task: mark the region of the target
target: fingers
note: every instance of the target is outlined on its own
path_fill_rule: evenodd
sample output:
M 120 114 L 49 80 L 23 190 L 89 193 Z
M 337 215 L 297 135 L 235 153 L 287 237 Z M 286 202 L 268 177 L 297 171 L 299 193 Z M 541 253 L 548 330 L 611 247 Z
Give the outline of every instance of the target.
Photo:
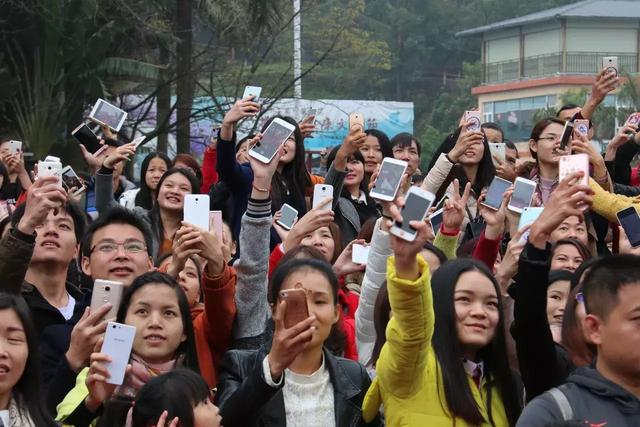
M 86 319 L 86 323 L 89 325 L 94 325 L 101 321 L 112 308 L 112 303 L 106 303 L 90 314 Z
M 461 201 L 464 207 L 466 204 L 470 196 L 471 187 L 471 183 L 469 182 L 468 182 L 465 187 L 464 191 Z
M 316 208 L 318 210 L 320 210 L 329 206 L 330 206 L 331 203 L 333 199 L 332 197 L 327 197 L 320 202 Z
M 286 311 L 286 300 L 282 299 L 277 301 L 276 309 L 273 318 L 275 325 L 276 330 L 285 330 L 284 319 L 284 314 Z
M 286 337 L 293 337 L 298 335 L 312 327 L 312 326 L 316 319 L 317 318 L 313 315 L 306 319 L 294 325 L 285 331 L 287 331 Z

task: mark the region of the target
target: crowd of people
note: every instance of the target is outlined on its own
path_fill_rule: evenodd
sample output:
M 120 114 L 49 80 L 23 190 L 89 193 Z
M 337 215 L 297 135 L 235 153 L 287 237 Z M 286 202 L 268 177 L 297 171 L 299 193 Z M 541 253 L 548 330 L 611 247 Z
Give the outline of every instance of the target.
M 475 129 L 463 119 L 442 143 L 424 171 L 420 171 L 422 144 L 408 132 L 389 137 L 379 130 L 352 126 L 342 144 L 327 152 L 325 176 L 312 175 L 305 164 L 304 139 L 314 132 L 313 120 L 280 116 L 296 129 L 267 164 L 247 154 L 261 139 L 261 133 L 237 140 L 237 122 L 254 117 L 262 107 L 250 97 L 239 100 L 227 112 L 201 163 L 191 155 L 148 154 L 143 160 L 137 187 L 122 174 L 126 163 L 136 155 L 136 146 L 104 129 L 103 147 L 93 154 L 80 145 L 88 170 L 82 193 L 65 191 L 56 177 L 33 177 L 20 154 L 11 154 L 6 139 L 0 140 L 0 195 L 9 207 L 0 224 L 0 426 L 227 426 L 528 426 L 640 426 L 640 254 L 618 224 L 617 212 L 640 204 L 640 187 L 633 185 L 632 161 L 638 150 L 639 128 L 631 123 L 622 128 L 601 154 L 591 143 L 594 122 L 586 136 L 575 132 L 566 147 L 560 146 L 564 123 L 575 118 L 588 120 L 607 94 L 622 84 L 616 74 L 599 73 L 585 106 L 568 105 L 533 126 L 527 152 L 519 152 L 494 122 Z M 416 238 L 407 242 L 389 231 L 393 224 L 402 222 L 405 194 L 416 185 L 443 201 L 442 223 L 435 230 L 429 220 L 410 222 Z M 522 176 L 537 183 L 531 205 L 544 208 L 532 224 L 519 228 L 519 213 L 508 208 L 514 187 L 507 189 L 497 210 L 483 203 L 495 176 L 511 182 Z M 110 383 L 112 356 L 102 351 L 108 320 L 136 328 L 123 384 Z M 385 157 L 406 161 L 406 172 L 394 201 L 381 201 L 370 196 Z M 209 194 L 210 209 L 222 211 L 222 232 L 184 222 L 185 195 Z M 117 304 L 91 305 L 95 280 L 122 282 L 125 291 Z M 580 171 L 559 180 L 559 158 L 572 153 L 587 154 L 590 165 L 588 185 Z M 283 297 L 302 289 L 308 311 L 294 323 L 286 321 L 294 300 Z M 333 196 L 314 208 L 311 203 L 315 183 L 333 187 Z M 290 230 L 279 222 L 285 203 L 299 212 Z M 366 263 L 353 262 L 354 245 L 368 246 Z M 489 144 L 505 144 L 505 159 L 492 156 Z

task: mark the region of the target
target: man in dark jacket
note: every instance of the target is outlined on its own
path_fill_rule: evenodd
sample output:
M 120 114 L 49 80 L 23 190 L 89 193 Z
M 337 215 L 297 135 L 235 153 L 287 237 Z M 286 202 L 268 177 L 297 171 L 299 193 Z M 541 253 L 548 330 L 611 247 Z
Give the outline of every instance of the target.
M 575 371 L 564 385 L 553 389 L 536 398 L 526 407 L 516 427 L 544 427 L 565 420 L 579 420 L 590 426 L 640 426 L 640 267 L 640 257 L 632 254 L 605 258 L 595 262 L 585 277 L 583 294 L 586 314 L 583 324 L 584 335 L 597 346 L 597 359 L 595 367 L 582 367 Z

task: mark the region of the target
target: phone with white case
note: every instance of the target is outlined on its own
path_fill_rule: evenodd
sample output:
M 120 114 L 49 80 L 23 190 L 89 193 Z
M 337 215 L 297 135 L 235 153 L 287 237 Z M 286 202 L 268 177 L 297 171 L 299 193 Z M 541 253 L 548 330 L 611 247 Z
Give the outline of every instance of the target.
M 509 204 L 507 208 L 512 211 L 521 214 L 524 208 L 530 206 L 537 186 L 536 182 L 524 178 L 518 177 L 515 181 L 514 189 Z
M 262 162 L 262 163 L 269 164 L 276 154 L 281 146 L 286 142 L 295 130 L 295 126 L 288 122 L 279 118 L 275 118 L 269 125 L 262 135 L 262 137 L 249 151 L 249 155 Z
M 187 223 L 195 226 L 206 231 L 209 231 L 210 222 L 209 219 L 210 199 L 209 195 L 201 194 L 189 194 L 184 196 L 183 220 Z
M 9 151 L 12 155 L 17 156 L 19 157 L 22 153 L 23 147 L 22 149 L 23 145 L 22 141 L 12 140 L 8 141 L 9 147 Z
M 59 181 L 59 185 L 62 186 L 62 179 L 61 181 L 62 173 L 62 163 L 57 162 L 38 161 L 38 178 L 51 177 L 49 176 L 57 177 Z
M 367 263 L 370 247 L 365 245 L 357 244 L 353 244 L 352 249 L 352 262 L 356 264 L 362 265 L 366 265 Z
M 404 161 L 391 158 L 384 158 L 377 178 L 374 186 L 370 192 L 370 196 L 373 198 L 384 201 L 393 201 L 395 198 L 399 187 L 405 172 L 408 166 L 408 163 Z
M 108 384 L 119 385 L 123 383 L 124 378 L 135 336 L 136 330 L 134 326 L 127 325 L 114 322 L 108 322 L 106 331 L 104 337 L 104 341 L 100 352 L 106 354 L 111 357 L 111 361 L 105 365 L 110 375 L 106 381 Z
M 251 96 L 253 96 L 254 97 L 250 100 L 253 102 L 259 102 L 259 99 L 261 94 L 262 88 L 257 86 L 246 86 L 243 94 L 242 99 L 245 99 Z
M 315 184 L 314 189 L 312 207 L 314 210 L 321 205 L 323 201 L 329 198 L 333 198 L 333 186 L 325 184 Z M 329 202 L 322 207 L 322 210 L 332 210 L 332 202 Z
M 296 220 L 298 215 L 298 211 L 296 209 L 285 203 L 281 209 L 281 218 L 277 222 L 280 226 L 287 230 L 291 230 Z

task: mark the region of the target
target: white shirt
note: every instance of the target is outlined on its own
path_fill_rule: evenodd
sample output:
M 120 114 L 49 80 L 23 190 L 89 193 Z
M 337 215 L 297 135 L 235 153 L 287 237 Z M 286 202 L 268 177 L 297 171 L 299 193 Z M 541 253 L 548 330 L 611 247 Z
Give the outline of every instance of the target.
M 76 301 L 71 295 L 67 293 L 68 298 L 68 302 L 66 306 L 57 308 L 63 316 L 67 322 L 73 316 L 75 307 Z
M 335 427 L 334 389 L 330 379 L 329 372 L 324 363 L 324 355 L 320 368 L 310 375 L 298 374 L 286 368 L 284 375 L 276 384 L 271 377 L 268 356 L 263 361 L 263 371 L 267 384 L 273 387 L 279 386 L 284 379 L 283 395 L 287 427 Z

